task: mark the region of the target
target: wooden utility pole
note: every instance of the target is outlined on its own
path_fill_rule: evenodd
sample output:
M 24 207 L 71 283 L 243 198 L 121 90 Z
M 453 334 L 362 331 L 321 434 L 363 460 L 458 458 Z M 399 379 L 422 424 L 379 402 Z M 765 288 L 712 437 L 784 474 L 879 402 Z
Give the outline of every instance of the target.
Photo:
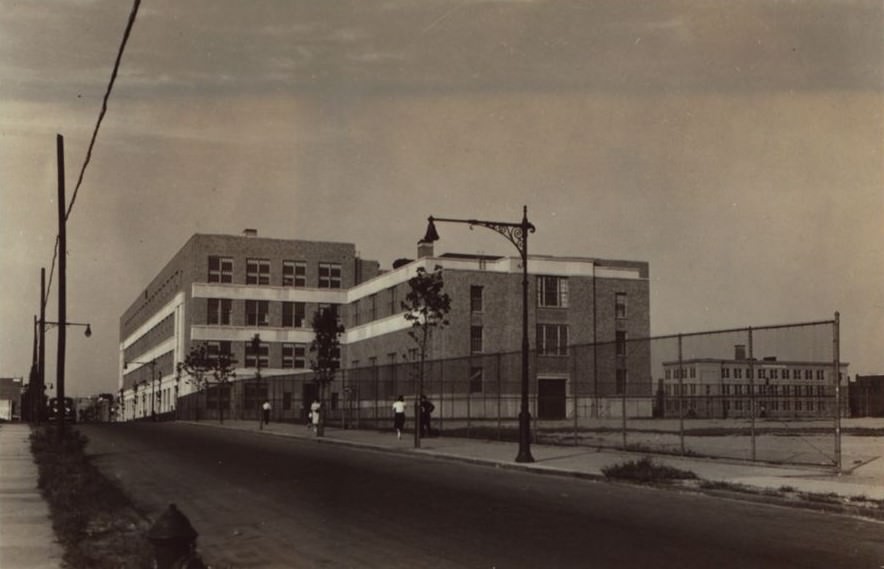
M 64 158 L 64 144 L 63 137 L 59 134 L 57 138 L 58 190 L 58 207 L 59 225 L 58 244 L 59 248 L 58 261 L 59 280 L 58 285 L 58 340 L 56 394 L 58 407 L 57 416 L 57 423 L 58 439 L 62 440 L 64 435 L 65 417 L 65 357 L 66 335 L 66 212 Z

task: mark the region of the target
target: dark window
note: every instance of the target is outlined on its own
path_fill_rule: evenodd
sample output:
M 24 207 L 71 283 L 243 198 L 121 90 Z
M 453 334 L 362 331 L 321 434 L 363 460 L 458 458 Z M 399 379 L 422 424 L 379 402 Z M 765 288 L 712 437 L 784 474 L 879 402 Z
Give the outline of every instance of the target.
M 283 261 L 282 286 L 306 287 L 306 263 L 302 261 Z
M 301 302 L 284 302 L 283 305 L 282 326 L 300 328 L 304 326 L 305 313 L 306 307 L 305 303 Z
M 219 355 L 224 354 L 229 357 L 231 353 L 231 342 L 227 341 L 209 341 L 206 345 L 206 356 L 208 361 L 213 365 L 217 365 L 218 361 Z
M 269 285 L 270 283 L 270 261 L 266 259 L 247 259 L 247 267 L 246 284 Z
M 568 281 L 566 277 L 546 276 L 537 276 L 537 304 L 541 307 L 559 307 L 564 308 L 568 306 Z
M 470 292 L 471 312 L 483 312 L 483 287 L 474 285 L 470 287 Z
M 283 410 L 291 410 L 292 406 L 292 392 L 283 392 L 282 406 Z
M 547 355 L 560 356 L 567 355 L 568 337 L 568 329 L 567 325 L 550 324 L 538 324 L 536 329 L 537 333 L 537 355 Z
M 289 369 L 306 369 L 306 346 L 302 344 L 283 344 L 282 349 L 282 367 Z
M 341 265 L 337 263 L 319 263 L 319 273 L 318 288 L 341 288 Z
M 221 283 L 233 283 L 233 259 L 228 257 L 213 256 L 209 256 L 208 261 L 208 282 Z
M 269 326 L 269 301 L 264 301 L 246 300 L 246 323 L 250 326 Z
M 253 368 L 258 367 L 259 362 L 261 368 L 265 368 L 269 366 L 269 344 L 262 342 L 260 343 L 256 354 L 251 341 L 245 343 L 245 359 L 244 366 L 247 368 Z
M 232 300 L 228 299 L 219 299 L 211 298 L 207 300 L 207 324 L 214 325 L 231 325 Z
M 615 317 L 618 319 L 623 319 L 627 318 L 627 297 L 626 293 L 616 293 L 615 298 Z
M 483 326 L 471 326 L 470 335 L 470 347 L 472 353 L 479 353 L 483 352 Z
M 626 341 L 627 337 L 626 332 L 622 331 L 617 331 L 615 334 L 615 352 L 617 356 L 626 356 Z

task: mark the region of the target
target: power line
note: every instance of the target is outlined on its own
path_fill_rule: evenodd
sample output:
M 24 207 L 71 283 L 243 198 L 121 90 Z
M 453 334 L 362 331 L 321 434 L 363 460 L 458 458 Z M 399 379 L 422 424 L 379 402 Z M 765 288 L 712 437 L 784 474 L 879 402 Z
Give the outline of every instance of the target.
M 64 222 L 69 218 L 83 180 L 86 169 L 91 160 L 92 153 L 102 121 L 107 111 L 108 101 L 114 85 L 119 69 L 124 51 L 136 19 L 141 0 L 135 0 L 119 47 L 110 79 L 102 101 L 102 107 L 92 134 L 85 159 L 82 165 L 70 204 L 65 213 Z M 55 244 L 49 278 L 46 290 L 46 295 L 41 301 L 45 307 L 49 295 L 56 262 L 58 257 L 59 238 L 57 235 Z

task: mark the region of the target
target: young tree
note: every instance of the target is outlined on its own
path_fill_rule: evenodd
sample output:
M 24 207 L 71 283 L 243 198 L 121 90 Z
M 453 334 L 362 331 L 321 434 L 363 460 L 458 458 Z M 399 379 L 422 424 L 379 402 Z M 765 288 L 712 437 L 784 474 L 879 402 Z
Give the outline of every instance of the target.
M 219 422 L 223 423 L 222 391 L 236 375 L 234 371 L 236 362 L 230 353 L 224 352 L 212 353 L 209 349 L 207 344 L 202 343 L 193 345 L 183 361 L 178 364 L 178 373 L 185 372 L 188 376 L 187 381 L 193 385 L 199 393 L 205 391 L 208 399 L 208 387 L 213 384 L 218 386 L 218 396 Z M 199 420 L 199 413 L 197 407 L 197 420 Z
M 312 323 L 314 338 L 310 346 L 310 351 L 313 355 L 311 366 L 318 389 L 318 400 L 320 404 L 320 418 L 316 434 L 321 437 L 324 433 L 324 428 L 326 412 L 324 398 L 325 387 L 333 380 L 340 363 L 340 337 L 345 331 L 344 326 L 340 323 L 336 309 L 330 307 L 316 311 L 313 316 Z
M 410 290 L 401 304 L 402 309 L 405 310 L 404 318 L 412 323 L 409 334 L 416 344 L 420 359 L 417 390 L 415 401 L 415 448 L 420 448 L 420 397 L 423 391 L 424 366 L 429 348 L 433 330 L 448 325 L 446 317 L 450 309 L 450 296 L 443 291 L 444 284 L 441 266 L 436 265 L 431 273 L 422 267 L 417 269 L 417 274 L 408 281 Z

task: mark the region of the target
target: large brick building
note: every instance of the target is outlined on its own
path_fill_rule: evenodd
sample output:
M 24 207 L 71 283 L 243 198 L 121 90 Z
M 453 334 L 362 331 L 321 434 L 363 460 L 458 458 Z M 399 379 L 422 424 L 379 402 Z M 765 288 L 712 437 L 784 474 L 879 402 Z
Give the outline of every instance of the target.
M 401 304 L 418 269 L 442 266 L 446 292 L 452 297 L 449 325 L 434 335 L 429 357 L 435 360 L 465 358 L 473 389 L 481 385 L 485 371 L 482 363 L 488 355 L 519 352 L 521 344 L 521 262 L 519 258 L 447 254 L 435 257 L 430 244 L 420 245 L 417 259 L 381 272 L 377 262 L 359 259 L 353 244 L 260 238 L 252 230 L 242 236 L 194 235 L 123 314 L 120 323 L 120 387 L 122 417 L 129 420 L 174 409 L 177 399 L 194 388 L 176 377 L 175 368 L 195 342 L 205 342 L 212 352 L 229 352 L 238 364 L 237 378 L 252 378 L 257 364 L 263 377 L 310 373 L 311 317 L 316 310 L 334 304 L 347 331 L 341 339 L 343 370 L 371 369 L 414 359 L 414 345 L 408 334 L 410 324 L 402 315 Z M 545 398 L 547 415 L 565 415 L 564 397 L 602 398 L 614 394 L 630 377 L 632 394 L 644 398 L 652 394 L 649 353 L 628 358 L 600 358 L 594 366 L 575 367 L 575 355 L 569 346 L 649 336 L 648 263 L 567 257 L 529 256 L 529 327 L 532 352 L 532 392 Z M 585 371 L 591 368 L 600 375 L 618 378 L 609 391 L 589 389 Z M 257 332 L 262 342 L 258 353 L 253 353 L 250 342 Z M 348 386 L 341 384 L 330 387 L 333 400 Z M 350 388 L 360 374 L 349 374 Z M 504 373 L 518 375 L 517 367 Z

